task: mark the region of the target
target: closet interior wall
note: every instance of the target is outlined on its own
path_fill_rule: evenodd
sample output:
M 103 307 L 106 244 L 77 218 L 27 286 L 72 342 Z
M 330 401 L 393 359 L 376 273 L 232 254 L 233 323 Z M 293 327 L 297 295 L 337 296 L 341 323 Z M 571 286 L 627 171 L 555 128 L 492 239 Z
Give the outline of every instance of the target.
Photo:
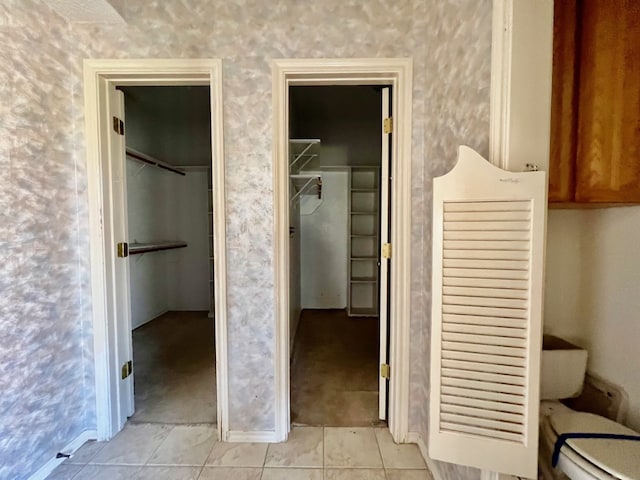
M 290 205 L 292 233 L 290 248 L 291 278 L 291 335 L 295 335 L 300 309 L 346 309 L 349 302 L 350 223 L 350 181 L 352 168 L 369 167 L 380 168 L 381 95 L 380 88 L 371 86 L 303 86 L 290 88 L 290 139 L 318 139 L 317 156 L 304 167 L 305 173 L 317 175 L 321 178 L 322 186 L 321 200 L 314 195 L 302 195 Z
M 184 175 L 143 163 L 127 154 L 127 206 L 130 244 L 177 240 L 186 242 L 187 248 L 158 251 L 130 256 L 130 269 L 132 328 L 137 327 L 168 311 L 212 311 L 213 261 L 211 254 L 212 229 L 211 206 L 211 174 L 210 169 L 211 149 L 208 87 L 125 87 L 126 146 L 171 164 L 186 174 Z

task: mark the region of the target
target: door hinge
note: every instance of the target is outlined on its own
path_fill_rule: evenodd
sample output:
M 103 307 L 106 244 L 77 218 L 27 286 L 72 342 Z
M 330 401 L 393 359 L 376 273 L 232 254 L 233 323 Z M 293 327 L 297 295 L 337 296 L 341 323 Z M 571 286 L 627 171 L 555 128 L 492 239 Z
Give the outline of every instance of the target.
M 389 379 L 390 377 L 390 365 L 385 363 L 380 365 L 380 374 L 382 378 Z
M 117 244 L 117 255 L 119 258 L 123 258 L 128 257 L 129 254 L 128 243 L 124 242 L 121 242 Z
M 389 118 L 385 118 L 383 121 L 383 131 L 386 135 L 393 132 L 393 120 L 390 116 Z
M 120 119 L 115 116 L 113 116 L 113 128 L 116 133 L 120 135 L 124 135 L 124 122 Z
M 392 247 L 391 243 L 384 243 L 382 246 L 382 258 L 387 259 L 391 259 L 392 253 Z
M 127 378 L 132 372 L 132 362 L 133 361 L 129 360 L 122 365 L 121 372 L 121 377 L 123 380 Z

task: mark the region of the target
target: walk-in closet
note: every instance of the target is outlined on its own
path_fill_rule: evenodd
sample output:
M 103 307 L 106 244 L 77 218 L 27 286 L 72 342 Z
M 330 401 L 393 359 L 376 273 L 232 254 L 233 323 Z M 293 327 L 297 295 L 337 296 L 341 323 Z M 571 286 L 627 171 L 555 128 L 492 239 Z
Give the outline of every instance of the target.
M 130 298 L 133 347 L 134 398 L 135 411 L 130 420 L 140 422 L 188 424 L 197 423 L 216 423 L 215 353 L 214 349 L 212 224 L 211 135 L 209 87 L 190 86 L 182 87 L 151 87 L 123 87 L 125 108 L 126 180 Z
M 379 355 L 380 237 L 381 214 L 382 88 L 378 86 L 296 86 L 289 89 L 290 260 L 291 421 L 295 425 L 360 426 L 378 424 Z

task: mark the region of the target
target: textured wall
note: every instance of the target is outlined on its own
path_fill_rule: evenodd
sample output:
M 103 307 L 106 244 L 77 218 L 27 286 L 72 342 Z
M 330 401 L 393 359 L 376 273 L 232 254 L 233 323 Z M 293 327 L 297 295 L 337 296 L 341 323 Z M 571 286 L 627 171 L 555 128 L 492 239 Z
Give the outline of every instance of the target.
M 411 399 L 426 399 L 413 405 L 410 426 L 420 425 L 419 430 L 427 442 L 429 386 L 431 259 L 432 178 L 443 174 L 452 168 L 456 161 L 458 144 L 467 144 L 487 158 L 489 147 L 489 107 L 492 1 L 452 0 L 433 2 L 428 10 L 431 26 L 427 31 L 426 71 L 429 75 L 426 80 L 428 92 L 425 98 L 425 201 L 424 216 L 425 220 L 424 249 L 424 296 L 423 315 L 418 315 L 415 308 L 412 313 L 412 338 L 419 338 L 423 341 L 412 343 L 412 357 L 424 359 L 418 362 L 412 360 Z M 438 478 L 445 480 L 471 479 L 479 478 L 479 470 L 435 461 Z M 421 347 L 425 348 L 422 353 L 415 351 Z
M 0 233 L 7 257 L 0 268 L 3 343 L 0 358 L 3 397 L 0 415 L 3 474 L 17 479 L 26 476 L 83 429 L 95 426 L 89 274 L 89 246 L 82 85 L 82 58 L 158 57 L 218 57 L 223 59 L 228 265 L 230 427 L 234 430 L 269 430 L 274 428 L 274 317 L 271 89 L 270 58 L 289 57 L 413 57 L 414 63 L 412 181 L 411 428 L 426 435 L 428 375 L 431 177 L 450 169 L 461 141 L 487 154 L 491 0 L 410 0 L 386 1 L 327 0 L 320 2 L 238 0 L 234 2 L 187 0 L 125 2 L 121 10 L 127 26 L 68 25 L 38 0 L 4 0 L 0 5 L 0 59 L 5 67 L 0 74 L 2 142 L 2 188 Z
M 70 101 L 71 81 L 66 39 L 71 35 L 67 23 L 46 7 L 30 2 L 4 1 L 0 6 L 0 191 L 0 479 L 19 479 L 27 477 L 85 429 L 94 427 L 92 415 L 87 415 L 89 403 L 93 404 L 93 384 L 83 376 L 84 345 L 91 345 L 91 338 L 84 335 L 82 319 L 87 312 L 90 299 L 82 285 L 83 257 L 87 253 L 80 213 L 86 200 L 78 195 L 74 139 L 71 134 L 73 107 Z

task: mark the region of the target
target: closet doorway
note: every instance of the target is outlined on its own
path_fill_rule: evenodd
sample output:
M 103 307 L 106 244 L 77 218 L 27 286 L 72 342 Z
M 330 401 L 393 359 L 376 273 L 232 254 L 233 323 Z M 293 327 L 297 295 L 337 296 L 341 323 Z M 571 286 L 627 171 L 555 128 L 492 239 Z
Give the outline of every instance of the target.
M 134 379 L 132 423 L 211 424 L 216 423 L 216 391 L 215 387 L 213 219 L 212 203 L 210 90 L 208 86 L 119 86 L 124 98 L 124 109 L 126 157 L 126 211 L 127 215 L 133 375 Z
M 290 355 L 292 322 L 291 301 L 291 260 L 290 249 L 291 217 L 290 138 L 289 99 L 290 87 L 321 86 L 391 86 L 390 104 L 393 122 L 393 140 L 390 145 L 389 177 L 393 182 L 389 202 L 389 227 L 391 254 L 387 262 L 390 271 L 388 275 L 388 325 L 389 359 L 390 373 L 384 383 L 388 392 L 387 422 L 392 436 L 396 442 L 408 442 L 409 390 L 409 336 L 411 268 L 411 140 L 412 60 L 407 58 L 365 59 L 281 59 L 272 61 L 273 83 L 274 141 L 274 195 L 275 199 L 274 220 L 275 225 L 274 250 L 276 301 L 275 435 L 276 442 L 286 440 L 291 426 L 291 396 Z M 386 339 L 379 344 L 386 345 Z
M 289 88 L 290 265 L 291 423 L 299 425 L 352 426 L 372 426 L 387 418 L 387 379 L 380 375 L 380 365 L 387 364 L 388 350 L 388 266 L 382 250 L 389 237 L 389 152 L 391 133 L 390 122 L 390 87 L 377 85 L 345 85 L 341 86 L 293 86 Z
M 152 370 L 157 368 L 157 359 L 152 359 L 151 354 L 164 351 L 183 359 L 191 354 L 194 342 L 202 342 L 214 359 L 215 375 L 205 374 L 215 413 L 208 409 L 206 423 L 217 423 L 218 439 L 223 438 L 228 430 L 228 395 L 226 351 L 226 282 L 225 210 L 222 113 L 221 61 L 213 59 L 114 60 L 84 60 L 84 83 L 91 252 L 91 280 L 96 398 L 97 440 L 108 440 L 121 430 L 140 402 L 134 398 L 134 376 L 141 377 L 144 367 L 134 368 L 132 322 L 152 321 L 138 328 L 143 329 L 156 322 L 169 325 L 146 339 L 151 346 L 159 336 L 170 342 L 145 349 Z M 164 140 L 179 144 L 176 131 L 163 131 L 166 140 L 157 135 L 151 142 L 138 132 L 134 117 L 131 133 L 125 114 L 125 91 L 130 87 L 204 87 L 208 92 L 208 118 L 206 139 L 189 137 L 189 142 L 207 142 L 208 160 L 196 165 L 189 161 L 160 158 L 166 151 L 153 152 Z M 178 325 L 173 313 L 164 318 L 156 318 L 164 309 L 150 308 L 175 277 L 183 279 L 196 270 L 201 273 L 192 277 L 199 285 L 192 293 L 200 298 L 196 313 L 187 313 L 182 320 L 188 325 L 195 317 L 211 334 L 184 333 L 186 325 Z M 179 287 L 171 293 L 166 289 L 168 309 L 181 310 L 186 305 L 193 305 L 193 297 L 178 295 Z M 191 362 L 193 368 L 171 373 L 188 380 L 180 388 L 193 388 L 201 364 Z M 187 251 L 198 256 L 192 263 L 158 261 L 161 255 L 182 254 L 188 258 Z M 204 191 L 204 200 L 198 194 L 178 200 L 176 195 L 185 190 Z M 197 224 L 197 239 L 190 240 L 184 230 L 189 228 L 188 221 Z M 126 138 L 129 134 L 133 138 L 137 135 L 141 143 L 127 151 Z M 136 208 L 130 225 L 128 202 L 129 193 Z M 159 422 L 177 422 L 181 420 L 160 415 Z M 130 193 L 127 184 L 130 178 L 136 189 Z M 212 358 L 207 358 L 205 369 L 211 371 Z M 214 258 L 213 283 L 210 278 L 212 266 L 209 256 Z M 193 153 L 193 147 L 182 145 Z

